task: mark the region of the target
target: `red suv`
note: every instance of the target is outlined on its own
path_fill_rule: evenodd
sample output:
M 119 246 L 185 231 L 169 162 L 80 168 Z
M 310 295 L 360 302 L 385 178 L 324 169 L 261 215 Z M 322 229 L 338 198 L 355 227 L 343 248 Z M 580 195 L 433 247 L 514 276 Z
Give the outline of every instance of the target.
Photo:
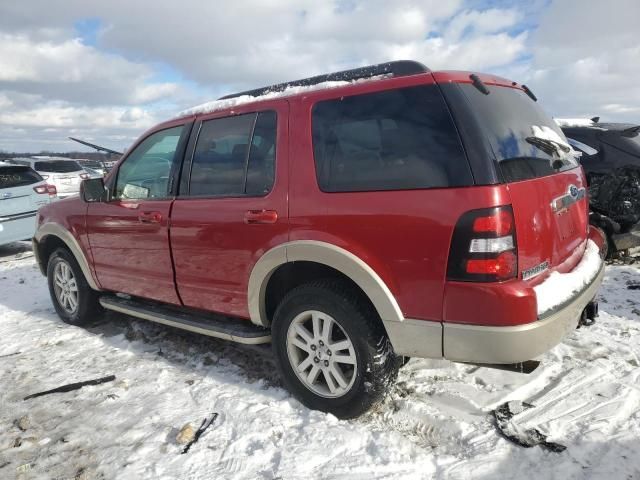
M 589 229 L 585 176 L 564 136 L 527 87 L 498 77 L 466 72 L 433 72 L 417 62 L 401 61 L 330 74 L 227 96 L 146 131 L 105 179 L 85 180 L 80 196 L 41 208 L 33 246 L 59 316 L 70 324 L 83 324 L 104 308 L 183 329 L 247 344 L 271 343 L 284 383 L 305 405 L 346 417 L 358 415 L 380 400 L 396 376 L 402 356 L 438 358 L 481 364 L 509 364 L 528 360 L 550 349 L 586 315 L 595 316 L 594 298 L 602 280 L 601 237 Z

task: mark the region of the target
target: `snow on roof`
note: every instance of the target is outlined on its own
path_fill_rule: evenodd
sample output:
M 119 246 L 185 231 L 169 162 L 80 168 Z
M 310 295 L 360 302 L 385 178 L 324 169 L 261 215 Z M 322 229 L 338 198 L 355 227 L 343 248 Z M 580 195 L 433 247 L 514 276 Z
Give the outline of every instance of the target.
M 561 127 L 576 127 L 595 126 L 593 120 L 585 118 L 554 118 L 555 122 Z
M 259 96 L 243 95 L 227 99 L 216 100 L 204 103 L 179 112 L 177 117 L 202 114 L 206 114 L 239 106 L 244 104 L 291 96 L 301 93 L 327 89 L 337 88 L 349 85 L 378 80 L 391 77 L 388 75 L 379 75 L 371 77 L 363 78 L 350 81 L 328 81 L 306 86 L 291 86 L 281 91 L 272 91 Z

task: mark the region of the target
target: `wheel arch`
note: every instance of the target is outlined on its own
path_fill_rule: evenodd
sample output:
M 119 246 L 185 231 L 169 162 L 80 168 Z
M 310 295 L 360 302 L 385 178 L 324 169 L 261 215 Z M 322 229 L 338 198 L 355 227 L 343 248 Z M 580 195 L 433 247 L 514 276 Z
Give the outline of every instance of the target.
M 369 265 L 356 255 L 338 246 L 324 242 L 312 240 L 300 240 L 286 243 L 273 248 L 265 253 L 254 266 L 251 273 L 248 286 L 248 307 L 251 320 L 254 324 L 267 327 L 271 324 L 267 310 L 266 296 L 269 283 L 273 275 L 280 267 L 296 262 L 310 262 L 326 266 L 342 274 L 354 283 L 364 294 L 373 305 L 383 323 L 390 321 L 400 321 L 404 319 L 402 312 L 394 296 L 383 280 Z
M 63 247 L 67 248 L 77 261 L 87 282 L 92 289 L 96 290 L 100 290 L 95 280 L 92 272 L 83 250 L 74 236 L 67 230 L 58 224 L 50 223 L 46 223 L 38 228 L 33 238 L 34 244 L 33 250 L 41 270 L 46 276 L 46 267 L 50 256 L 56 248 Z

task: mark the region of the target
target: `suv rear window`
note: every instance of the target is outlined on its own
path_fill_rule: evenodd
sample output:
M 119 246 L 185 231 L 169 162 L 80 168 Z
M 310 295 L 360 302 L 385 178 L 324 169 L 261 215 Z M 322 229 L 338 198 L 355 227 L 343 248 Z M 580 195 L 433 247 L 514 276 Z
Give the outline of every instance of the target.
M 577 159 L 571 154 L 560 153 L 550 154 L 526 140 L 535 136 L 533 126 L 538 127 L 537 131 L 548 128 L 554 131 L 563 142 L 568 143 L 560 127 L 545 112 L 538 103 L 529 98 L 521 89 L 488 85 L 489 94 L 486 95 L 470 84 L 459 84 L 463 91 L 479 124 L 487 137 L 499 166 L 500 171 L 505 182 L 524 180 L 542 177 L 577 167 Z
M 82 168 L 79 163 L 73 160 L 53 160 L 47 161 L 35 162 L 34 167 L 35 170 L 40 171 L 56 173 L 65 173 L 74 172 L 82 170 Z
M 323 191 L 334 192 L 419 189 L 471 185 L 473 181 L 463 148 L 447 107 L 437 85 L 404 88 L 317 102 L 312 111 L 314 153 L 318 183 Z
M 19 166 L 2 166 L 0 169 L 0 189 L 16 187 L 28 185 L 42 181 L 43 179 L 40 175 L 29 167 Z

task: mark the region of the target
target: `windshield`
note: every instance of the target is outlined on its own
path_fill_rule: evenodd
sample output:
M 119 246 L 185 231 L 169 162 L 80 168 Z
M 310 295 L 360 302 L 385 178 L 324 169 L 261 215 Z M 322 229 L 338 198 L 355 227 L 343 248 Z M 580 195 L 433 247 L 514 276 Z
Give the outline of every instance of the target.
M 42 177 L 30 168 L 22 166 L 2 166 L 0 169 L 0 189 L 23 186 L 28 185 L 42 181 Z
M 489 95 L 484 94 L 470 84 L 460 84 L 489 142 L 499 166 L 500 171 L 505 182 L 510 182 L 542 177 L 573 168 L 578 166 L 577 158 L 559 127 L 544 111 L 540 106 L 519 89 L 488 85 Z
M 39 171 L 57 173 L 66 173 L 79 171 L 83 170 L 81 166 L 76 161 L 72 160 L 52 160 L 50 161 L 44 161 L 36 162 L 34 166 L 35 171 Z

